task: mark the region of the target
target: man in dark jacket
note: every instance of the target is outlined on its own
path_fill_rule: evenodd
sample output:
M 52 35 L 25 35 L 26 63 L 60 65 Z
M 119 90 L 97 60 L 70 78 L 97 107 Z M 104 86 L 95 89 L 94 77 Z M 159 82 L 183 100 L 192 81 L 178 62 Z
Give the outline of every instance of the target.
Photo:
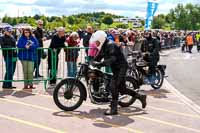
M 53 37 L 50 44 L 49 48 L 53 49 L 51 50 L 53 51 L 48 51 L 48 69 L 50 73 L 49 76 L 50 74 L 50 84 L 53 88 L 55 86 L 56 82 L 56 74 L 54 70 L 53 72 L 54 68 L 57 72 L 59 58 L 58 56 L 61 50 L 61 48 L 65 47 L 65 43 L 64 45 L 66 39 L 65 34 L 65 29 L 63 27 L 59 27 L 57 30 L 57 32 Z M 57 68 L 52 67 L 54 66 Z
M 112 79 L 109 87 L 111 91 L 112 95 L 111 108 L 112 109 L 106 112 L 105 111 L 105 115 L 114 115 L 118 114 L 117 108 L 118 102 L 119 92 L 122 94 L 127 94 L 139 99 L 142 103 L 142 107 L 145 108 L 146 106 L 146 95 L 141 95 L 134 91 L 126 88 L 125 79 L 128 66 L 128 64 L 120 48 L 115 44 L 107 39 L 106 40 L 107 36 L 106 33 L 103 31 L 97 31 L 92 35 L 91 40 L 92 41 L 96 43 L 97 47 L 100 51 L 98 55 L 96 56 L 94 60 L 99 62 L 93 62 L 93 65 L 99 67 L 106 66 L 110 66 L 112 70 L 113 74 L 113 78 Z M 100 61 L 103 59 L 104 59 L 104 61 Z
M 17 58 L 17 54 L 16 50 L 10 48 L 16 48 L 16 41 L 12 35 L 12 29 L 11 27 L 7 27 L 3 30 L 5 30 L 4 35 L 1 39 L 0 44 L 1 44 L 1 48 L 3 48 L 3 55 L 6 67 L 6 74 L 5 72 L 3 87 L 1 88 L 10 89 L 15 88 L 17 87 L 13 87 L 12 84 L 11 80 L 13 80 L 13 76 L 15 71 Z
M 145 81 L 145 82 L 150 83 L 154 83 L 155 79 L 155 77 L 156 67 L 160 57 L 159 53 L 159 49 L 160 49 L 158 40 L 155 38 L 153 38 L 151 32 L 146 32 L 145 34 L 145 38 L 146 38 L 143 42 L 143 43 L 141 47 L 141 51 L 147 53 L 145 57 L 144 56 L 144 60 L 146 60 L 149 64 L 149 70 L 148 77 Z
M 43 35 L 43 22 L 42 20 L 38 20 L 38 25 L 37 29 L 33 32 L 35 36 L 39 43 L 39 45 L 40 47 L 38 48 L 43 48 L 43 42 L 45 39 Z M 38 49 L 37 52 L 37 59 L 34 63 L 35 77 L 35 78 L 42 77 L 44 76 L 41 76 L 39 72 L 39 68 L 41 61 L 41 57 L 43 53 L 43 50 L 42 49 Z
M 83 46 L 85 47 L 89 47 L 89 41 L 92 35 L 93 31 L 92 27 L 90 25 L 89 27 L 88 25 L 87 30 L 83 37 Z M 86 53 L 88 56 L 88 49 L 86 49 Z

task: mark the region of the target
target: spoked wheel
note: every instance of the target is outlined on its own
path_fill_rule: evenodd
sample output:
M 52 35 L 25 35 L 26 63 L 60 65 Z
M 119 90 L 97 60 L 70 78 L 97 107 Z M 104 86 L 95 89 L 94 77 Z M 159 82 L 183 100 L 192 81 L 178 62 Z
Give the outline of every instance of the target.
M 161 71 L 162 70 L 157 69 L 155 75 L 155 79 L 156 77 L 155 82 L 155 83 L 150 86 L 155 89 L 160 89 L 162 86 L 164 80 L 164 76 Z
M 83 95 L 85 94 L 83 89 L 79 82 L 75 82 L 77 81 L 74 79 L 64 79 L 56 86 L 53 94 L 53 98 L 56 105 L 61 109 L 65 111 L 72 111 L 78 108 L 82 103 L 84 99 L 84 97 Z
M 122 107 L 128 107 L 133 104 L 136 100 L 136 97 L 133 97 L 129 95 L 121 95 L 119 98 L 119 103 L 118 104 Z M 127 77 L 126 80 L 126 88 L 130 90 L 136 91 L 137 87 L 137 83 L 133 78 Z

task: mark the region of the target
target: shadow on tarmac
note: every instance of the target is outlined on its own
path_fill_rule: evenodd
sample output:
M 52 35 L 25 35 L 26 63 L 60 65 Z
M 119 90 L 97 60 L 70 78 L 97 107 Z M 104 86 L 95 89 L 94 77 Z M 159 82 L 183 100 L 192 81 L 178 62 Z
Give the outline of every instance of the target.
M 19 98 L 24 98 L 29 96 L 33 96 L 35 94 L 31 94 L 32 92 L 32 90 L 31 89 L 25 90 L 25 91 L 30 92 L 28 93 L 24 92 L 24 89 L 23 91 L 18 91 L 10 89 L 11 90 L 6 89 L 8 90 L 4 89 L 4 90 L 0 92 L 0 98 L 5 98 L 5 96 L 10 96 L 8 95 L 13 96 Z
M 154 97 L 155 98 L 161 98 L 159 99 L 164 98 L 168 98 L 167 95 L 167 94 L 171 93 L 167 90 L 165 89 L 159 89 L 157 90 L 143 90 L 139 91 L 141 92 Z
M 83 111 L 66 112 L 62 111 L 53 113 L 54 116 L 65 117 L 77 117 L 81 119 L 89 119 L 93 121 L 93 123 L 92 124 L 97 127 L 104 128 L 119 127 L 123 127 L 130 124 L 135 122 L 136 121 L 131 118 L 129 118 L 130 116 L 139 115 L 143 115 L 147 114 L 145 111 L 139 108 L 135 107 L 129 107 L 125 108 L 119 108 L 119 115 L 109 116 L 105 116 L 104 113 L 107 110 L 105 109 L 98 108 L 96 109 L 91 109 L 89 112 Z

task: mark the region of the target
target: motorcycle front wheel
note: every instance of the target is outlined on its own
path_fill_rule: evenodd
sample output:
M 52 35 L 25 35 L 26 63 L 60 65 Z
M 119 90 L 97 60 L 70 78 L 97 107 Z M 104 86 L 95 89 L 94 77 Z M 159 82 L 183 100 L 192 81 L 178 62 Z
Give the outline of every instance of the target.
M 155 78 L 155 83 L 150 86 L 155 89 L 160 89 L 162 86 L 164 80 L 164 76 L 161 71 L 160 69 L 157 69 L 155 74 L 156 80 Z
M 84 99 L 84 89 L 79 82 L 76 82 L 76 79 L 64 79 L 58 84 L 57 84 L 53 93 L 53 98 L 56 105 L 61 109 L 65 111 L 72 111 L 78 108 L 82 103 Z

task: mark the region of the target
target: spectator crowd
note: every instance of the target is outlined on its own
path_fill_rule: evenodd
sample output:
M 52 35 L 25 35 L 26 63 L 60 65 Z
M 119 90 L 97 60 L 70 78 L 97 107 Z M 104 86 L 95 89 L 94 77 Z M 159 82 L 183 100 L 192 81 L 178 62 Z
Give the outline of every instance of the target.
M 96 31 L 91 26 L 87 26 L 86 30 L 79 30 L 75 32 L 70 33 L 66 33 L 64 27 L 59 27 L 54 34 L 50 37 L 46 37 L 43 28 L 43 21 L 38 19 L 37 24 L 37 28 L 34 30 L 25 27 L 18 30 L 20 34 L 16 34 L 17 32 L 13 32 L 12 27 L 5 27 L 3 30 L 3 35 L 0 39 L 1 50 L 3 57 L 6 69 L 4 77 L 4 82 L 2 88 L 10 89 L 11 88 L 17 88 L 12 85 L 13 76 L 15 72 L 17 59 L 21 61 L 24 78 L 24 89 L 34 89 L 33 82 L 33 78 L 40 78 L 44 76 L 40 74 L 41 57 L 45 59 L 48 55 L 48 70 L 50 77 L 50 87 L 54 87 L 56 83 L 56 77 L 53 71 L 53 65 L 55 65 L 56 72 L 58 68 L 59 56 L 62 49 L 64 50 L 65 54 L 65 61 L 67 65 L 67 76 L 71 77 L 75 77 L 77 72 L 77 61 L 79 54 L 79 50 L 80 49 L 76 48 L 81 46 L 85 47 L 85 53 L 89 61 L 93 59 L 98 53 L 98 49 L 91 39 L 92 34 Z M 125 54 L 125 56 L 128 51 L 124 48 L 128 46 L 128 50 L 135 51 L 140 51 L 143 43 L 145 39 L 145 33 L 150 32 L 153 37 L 157 39 L 160 47 L 160 50 L 181 47 L 182 51 L 192 53 L 192 49 L 195 44 L 197 47 L 197 51 L 200 52 L 200 32 L 171 31 L 162 31 L 158 30 L 146 31 L 142 31 L 130 29 L 110 29 L 106 31 L 108 40 L 115 42 L 115 44 L 122 48 Z M 44 46 L 43 42 L 47 40 L 47 39 L 51 39 L 49 47 L 53 52 L 48 51 L 47 53 L 42 49 Z M 108 67 L 106 71 L 110 71 Z M 66 46 L 71 47 L 66 49 Z

